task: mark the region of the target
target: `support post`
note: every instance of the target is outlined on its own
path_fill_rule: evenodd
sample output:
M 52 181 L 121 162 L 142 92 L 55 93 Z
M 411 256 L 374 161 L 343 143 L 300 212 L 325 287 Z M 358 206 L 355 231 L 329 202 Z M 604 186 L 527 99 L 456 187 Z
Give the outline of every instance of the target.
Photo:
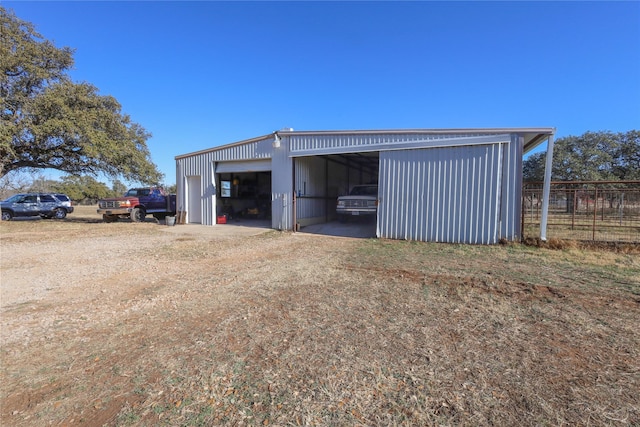
M 543 188 L 543 196 L 542 211 L 540 227 L 540 238 L 543 242 L 547 240 L 547 231 L 548 213 L 550 193 L 550 187 L 553 159 L 554 137 L 553 134 L 548 137 L 544 179 Z
M 328 181 L 329 169 L 329 162 L 328 158 L 325 158 L 325 179 L 324 198 L 325 220 L 328 223 L 330 219 L 330 214 L 332 207 L 330 204 L 329 193 L 329 185 Z
M 297 222 L 297 201 L 296 178 L 296 158 L 292 158 L 292 208 L 293 220 L 292 229 L 293 233 L 298 231 Z

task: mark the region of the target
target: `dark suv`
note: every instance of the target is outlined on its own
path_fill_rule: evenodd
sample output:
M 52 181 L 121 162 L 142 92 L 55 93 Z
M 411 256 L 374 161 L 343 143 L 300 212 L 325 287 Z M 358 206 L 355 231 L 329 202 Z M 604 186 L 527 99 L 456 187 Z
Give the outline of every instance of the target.
M 61 219 L 65 218 L 68 213 L 72 213 L 74 209 L 71 205 L 70 199 L 65 194 L 41 193 L 25 193 L 12 196 L 4 201 L 0 202 L 1 210 L 1 220 L 8 221 L 15 217 L 26 217 L 39 216 L 43 218 L 52 218 Z

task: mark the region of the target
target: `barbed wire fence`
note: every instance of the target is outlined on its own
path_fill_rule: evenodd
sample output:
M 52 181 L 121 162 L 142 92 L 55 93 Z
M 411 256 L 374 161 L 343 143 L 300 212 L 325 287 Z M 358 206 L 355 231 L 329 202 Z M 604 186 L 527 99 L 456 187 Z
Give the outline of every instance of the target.
M 551 183 L 549 202 L 547 237 L 560 239 L 590 241 L 640 243 L 640 181 L 564 181 Z M 543 182 L 538 182 L 524 183 L 522 206 L 522 239 L 539 237 L 542 206 Z

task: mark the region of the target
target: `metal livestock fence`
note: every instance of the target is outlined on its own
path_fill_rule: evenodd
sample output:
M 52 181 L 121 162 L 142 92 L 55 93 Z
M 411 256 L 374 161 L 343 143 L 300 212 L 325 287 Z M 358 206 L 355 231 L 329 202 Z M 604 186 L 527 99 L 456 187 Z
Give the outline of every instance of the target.
M 640 181 L 567 181 L 565 182 L 551 182 L 548 216 L 547 237 L 560 239 L 608 242 L 625 242 L 640 243 Z M 539 182 L 524 183 L 522 205 L 522 239 L 539 237 L 542 208 L 543 183 Z

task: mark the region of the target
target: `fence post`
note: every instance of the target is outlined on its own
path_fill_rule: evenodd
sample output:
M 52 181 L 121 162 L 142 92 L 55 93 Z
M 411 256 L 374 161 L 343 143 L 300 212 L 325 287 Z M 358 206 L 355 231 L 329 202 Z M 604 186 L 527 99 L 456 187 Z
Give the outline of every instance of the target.
M 594 187 L 594 209 L 593 222 L 592 239 L 593 241 L 597 240 L 595 238 L 596 228 L 597 208 L 598 188 L 597 184 Z
M 575 187 L 573 190 L 574 193 L 572 211 L 572 225 L 571 229 L 574 230 L 575 222 L 575 217 L 577 206 L 577 190 Z
M 525 241 L 525 218 L 526 200 L 527 196 L 526 195 L 526 190 L 523 190 L 522 202 L 521 215 L 521 241 Z
M 587 192 L 586 205 L 586 215 L 588 215 L 589 208 L 589 204 L 590 198 Z

